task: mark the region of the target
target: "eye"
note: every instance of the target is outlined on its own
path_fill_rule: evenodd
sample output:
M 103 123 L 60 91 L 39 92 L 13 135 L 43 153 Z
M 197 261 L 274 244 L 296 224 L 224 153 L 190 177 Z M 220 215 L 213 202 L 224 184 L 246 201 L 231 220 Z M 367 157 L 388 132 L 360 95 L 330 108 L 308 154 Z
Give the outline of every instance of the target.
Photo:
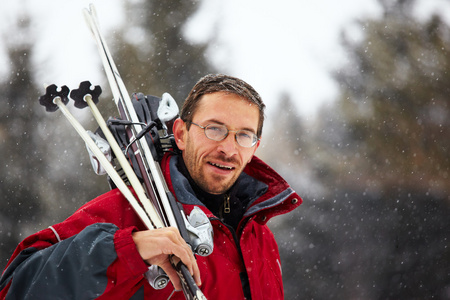
M 225 126 L 221 125 L 210 124 L 206 126 L 205 131 L 206 134 L 208 138 L 218 141 L 222 140 L 223 139 L 227 136 L 228 132 L 227 128 Z
M 254 138 L 254 133 L 253 133 L 249 131 L 243 130 L 242 130 L 237 133 L 237 134 L 240 139 L 244 139 L 253 140 Z
M 207 125 L 206 129 L 209 131 L 214 132 L 222 132 L 223 130 L 223 126 L 219 125 Z

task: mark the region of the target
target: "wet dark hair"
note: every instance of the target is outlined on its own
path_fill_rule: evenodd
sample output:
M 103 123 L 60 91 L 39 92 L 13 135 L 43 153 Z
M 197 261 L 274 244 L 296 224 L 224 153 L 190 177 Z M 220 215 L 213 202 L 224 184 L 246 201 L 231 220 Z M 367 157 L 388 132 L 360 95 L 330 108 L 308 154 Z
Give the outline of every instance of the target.
M 192 122 L 193 117 L 200 101 L 203 95 L 219 92 L 232 93 L 241 97 L 251 103 L 256 104 L 259 110 L 259 121 L 256 136 L 261 137 L 264 118 L 264 113 L 265 105 L 260 96 L 253 87 L 244 81 L 238 78 L 221 74 L 210 74 L 201 78 L 192 89 L 186 99 L 181 110 L 180 117 L 184 122 L 188 122 Z M 189 130 L 190 124 L 188 123 L 187 127 Z

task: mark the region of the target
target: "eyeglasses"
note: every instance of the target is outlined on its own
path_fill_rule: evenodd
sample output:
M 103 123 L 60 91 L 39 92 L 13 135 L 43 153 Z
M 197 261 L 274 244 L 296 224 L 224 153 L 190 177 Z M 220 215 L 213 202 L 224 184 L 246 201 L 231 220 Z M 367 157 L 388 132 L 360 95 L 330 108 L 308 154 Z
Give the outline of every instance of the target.
M 205 136 L 209 139 L 216 141 L 222 141 L 228 136 L 229 132 L 235 132 L 235 139 L 238 144 L 243 147 L 250 148 L 256 144 L 259 139 L 256 134 L 251 131 L 247 130 L 236 130 L 238 131 L 229 130 L 225 125 L 213 124 L 209 124 L 205 126 L 202 126 L 193 122 L 188 121 L 187 123 L 190 123 L 199 127 L 204 130 Z

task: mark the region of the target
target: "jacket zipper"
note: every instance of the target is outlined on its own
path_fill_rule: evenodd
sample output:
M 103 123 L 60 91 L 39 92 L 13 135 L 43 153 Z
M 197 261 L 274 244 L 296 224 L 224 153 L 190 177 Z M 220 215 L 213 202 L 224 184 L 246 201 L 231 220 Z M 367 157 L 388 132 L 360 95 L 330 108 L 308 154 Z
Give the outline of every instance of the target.
M 226 194 L 228 195 L 225 195 L 224 204 L 224 213 L 230 213 L 231 209 L 230 204 L 230 195 Z
M 230 201 L 230 197 L 227 193 L 224 197 L 224 201 L 221 207 L 218 212 L 219 213 L 219 217 L 221 222 L 224 223 L 224 213 L 229 214 L 231 211 Z

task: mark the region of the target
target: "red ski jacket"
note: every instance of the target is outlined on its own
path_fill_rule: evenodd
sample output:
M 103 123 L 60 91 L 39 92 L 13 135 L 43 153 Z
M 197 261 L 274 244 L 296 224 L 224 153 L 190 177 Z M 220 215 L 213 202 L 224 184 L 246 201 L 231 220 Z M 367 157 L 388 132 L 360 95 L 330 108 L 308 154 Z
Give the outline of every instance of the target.
M 149 268 L 141 258 L 130 235 L 134 230 L 145 230 L 144 226 L 119 190 L 114 189 L 89 202 L 64 221 L 34 234 L 27 238 L 18 245 L 1 277 L 0 284 L 0 299 L 169 299 L 185 299 L 182 292 L 174 292 L 171 284 L 161 290 L 156 290 L 151 287 L 143 275 Z M 247 274 L 252 299 L 284 299 L 280 259 L 277 245 L 273 235 L 266 224 L 271 217 L 288 212 L 300 205 L 302 200 L 276 172 L 255 156 L 246 167 L 239 181 L 239 197 L 247 197 L 250 202 L 236 233 L 217 218 L 194 196 L 187 180 L 177 169 L 177 156 L 166 155 L 161 164 L 168 185 L 178 201 L 182 203 L 187 215 L 196 206 L 200 207 L 210 219 L 214 233 L 214 252 L 206 257 L 197 256 L 202 282 L 201 288 L 207 299 L 245 299 L 242 284 L 243 274 Z

